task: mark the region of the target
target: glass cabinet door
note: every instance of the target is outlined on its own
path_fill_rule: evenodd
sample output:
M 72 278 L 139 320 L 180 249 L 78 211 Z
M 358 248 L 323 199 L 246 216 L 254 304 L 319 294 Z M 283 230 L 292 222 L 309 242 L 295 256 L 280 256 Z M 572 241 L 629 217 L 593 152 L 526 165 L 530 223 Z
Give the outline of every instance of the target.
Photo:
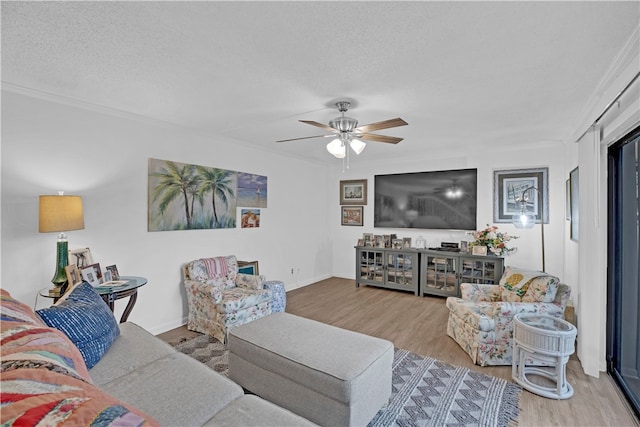
M 359 264 L 359 269 L 360 279 L 363 281 L 383 283 L 384 279 L 384 253 L 381 251 L 361 249 L 360 251 Z
M 414 271 L 414 264 L 413 259 L 416 254 L 397 252 L 389 252 L 386 254 L 387 260 L 387 283 L 393 285 L 397 285 L 401 287 L 406 287 L 409 289 L 413 289 Z
M 473 283 L 496 284 L 495 280 L 497 276 L 496 274 L 499 269 L 499 265 L 502 265 L 502 260 L 495 260 L 487 259 L 483 260 L 475 259 L 463 258 L 462 261 L 461 278 L 460 283 Z
M 447 256 L 443 254 L 423 254 L 423 284 L 422 295 L 429 294 L 451 295 L 453 296 L 457 295 L 457 267 L 456 258 Z

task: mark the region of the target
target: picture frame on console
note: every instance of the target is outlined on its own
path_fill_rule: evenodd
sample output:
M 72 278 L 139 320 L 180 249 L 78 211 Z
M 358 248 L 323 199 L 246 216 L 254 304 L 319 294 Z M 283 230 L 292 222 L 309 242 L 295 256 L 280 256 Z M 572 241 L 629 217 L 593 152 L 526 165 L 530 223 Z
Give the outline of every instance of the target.
M 367 179 L 362 180 L 340 180 L 340 205 L 367 205 Z
M 473 246 L 472 249 L 472 255 L 486 256 L 487 254 L 487 247 L 485 246 Z
M 530 187 L 534 187 L 539 191 L 531 190 L 527 192 L 527 208 L 535 214 L 536 218 L 535 222 L 539 224 L 543 220 L 546 225 L 549 221 L 548 169 L 547 167 L 542 168 L 499 170 L 494 170 L 494 223 L 511 223 L 513 215 L 520 214 L 520 204 L 518 201 L 522 196 L 523 192 Z

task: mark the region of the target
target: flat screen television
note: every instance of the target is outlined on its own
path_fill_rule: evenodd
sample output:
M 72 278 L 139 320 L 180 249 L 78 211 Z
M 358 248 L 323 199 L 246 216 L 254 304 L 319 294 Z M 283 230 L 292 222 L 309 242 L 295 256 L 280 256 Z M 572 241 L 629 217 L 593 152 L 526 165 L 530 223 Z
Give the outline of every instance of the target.
M 458 170 L 436 171 L 382 175 L 374 175 L 374 227 L 465 230 L 476 230 L 477 192 L 477 169 L 462 169 Z

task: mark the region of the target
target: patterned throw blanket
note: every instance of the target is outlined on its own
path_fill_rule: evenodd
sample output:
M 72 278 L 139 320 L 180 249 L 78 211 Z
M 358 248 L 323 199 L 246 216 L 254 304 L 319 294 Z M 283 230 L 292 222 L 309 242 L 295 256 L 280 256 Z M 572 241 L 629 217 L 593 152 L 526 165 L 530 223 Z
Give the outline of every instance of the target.
M 229 267 L 226 258 L 222 257 L 216 257 L 214 258 L 205 258 L 201 259 L 206 268 L 209 277 L 211 278 L 226 277 L 229 273 Z

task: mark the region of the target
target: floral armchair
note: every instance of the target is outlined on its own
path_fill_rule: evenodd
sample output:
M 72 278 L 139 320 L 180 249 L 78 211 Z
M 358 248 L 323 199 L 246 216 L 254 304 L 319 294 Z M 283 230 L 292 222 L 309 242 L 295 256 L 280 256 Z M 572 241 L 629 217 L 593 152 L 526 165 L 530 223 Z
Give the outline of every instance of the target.
M 229 329 L 271 314 L 272 291 L 264 287 L 265 277 L 261 275 L 250 275 L 238 273 L 238 264 L 235 255 L 211 258 L 203 258 L 189 262 L 184 268 L 184 285 L 186 289 L 188 306 L 188 330 L 209 334 L 225 344 Z
M 492 365 L 512 365 L 513 329 L 513 317 L 519 313 L 537 313 L 562 318 L 571 293 L 570 286 L 560 283 L 558 278 L 543 273 L 507 267 L 498 285 L 474 284 L 467 283 L 461 284 L 461 298 L 448 297 L 445 305 L 450 310 L 447 327 L 447 334 L 455 340 L 470 356 L 474 363 L 481 366 Z

